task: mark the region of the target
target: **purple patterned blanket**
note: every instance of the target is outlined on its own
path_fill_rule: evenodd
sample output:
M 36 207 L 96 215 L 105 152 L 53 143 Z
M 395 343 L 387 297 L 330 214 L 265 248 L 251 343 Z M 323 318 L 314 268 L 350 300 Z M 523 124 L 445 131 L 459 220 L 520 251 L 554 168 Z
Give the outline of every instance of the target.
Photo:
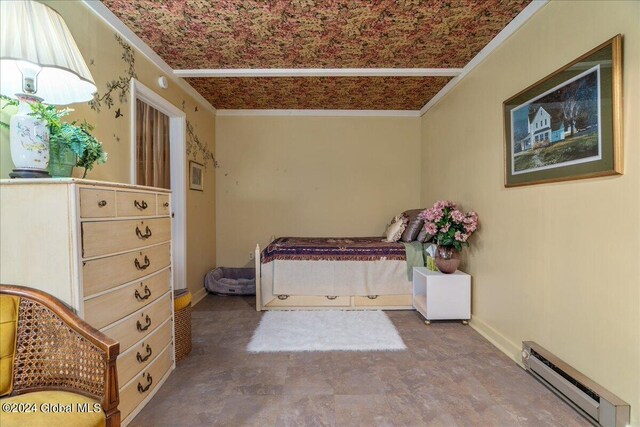
M 391 260 L 406 260 L 405 248 L 402 243 L 384 242 L 382 237 L 327 238 L 281 237 L 275 240 L 262 251 L 261 262 L 265 264 L 275 260 L 302 260 L 325 261 L 375 261 L 384 259 Z

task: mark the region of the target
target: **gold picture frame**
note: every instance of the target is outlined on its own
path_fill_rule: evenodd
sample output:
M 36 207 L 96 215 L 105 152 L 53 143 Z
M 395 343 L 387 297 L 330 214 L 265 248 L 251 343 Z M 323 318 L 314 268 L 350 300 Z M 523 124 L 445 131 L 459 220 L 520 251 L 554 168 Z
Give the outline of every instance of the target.
M 622 34 L 614 37 L 503 102 L 504 127 L 505 187 L 511 187 L 596 177 L 623 173 L 622 108 Z

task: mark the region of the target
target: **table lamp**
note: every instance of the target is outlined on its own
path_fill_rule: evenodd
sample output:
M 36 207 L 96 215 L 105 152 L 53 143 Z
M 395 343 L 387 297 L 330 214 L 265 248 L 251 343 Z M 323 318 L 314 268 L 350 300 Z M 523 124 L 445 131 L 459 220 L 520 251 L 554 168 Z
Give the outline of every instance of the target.
M 29 115 L 31 111 L 30 103 L 39 102 L 54 105 L 64 105 L 91 100 L 96 89 L 92 76 L 64 20 L 56 11 L 41 3 L 34 1 L 11 1 L 1 0 L 0 5 L 0 93 L 5 96 L 19 99 L 18 112 L 10 120 L 10 137 L 11 155 L 15 168 L 9 176 L 13 178 L 26 178 L 49 177 L 47 170 L 49 159 L 49 133 L 46 123 Z

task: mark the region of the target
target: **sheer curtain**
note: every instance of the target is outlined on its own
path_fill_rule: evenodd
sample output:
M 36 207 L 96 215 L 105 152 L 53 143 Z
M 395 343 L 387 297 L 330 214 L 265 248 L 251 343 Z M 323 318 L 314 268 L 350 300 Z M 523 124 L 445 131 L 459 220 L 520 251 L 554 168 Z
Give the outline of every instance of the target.
M 169 136 L 169 117 L 147 104 L 138 99 L 136 103 L 136 142 L 137 162 L 136 166 L 137 184 L 170 189 L 170 159 Z

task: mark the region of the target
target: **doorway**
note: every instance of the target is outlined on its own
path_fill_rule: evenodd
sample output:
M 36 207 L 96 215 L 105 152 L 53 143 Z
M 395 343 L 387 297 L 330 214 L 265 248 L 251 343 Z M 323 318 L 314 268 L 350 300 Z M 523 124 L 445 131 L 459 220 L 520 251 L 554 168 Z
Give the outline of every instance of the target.
M 132 143 L 131 182 L 137 185 L 146 185 L 172 189 L 172 243 L 173 277 L 174 289 L 186 288 L 186 181 L 185 128 L 186 117 L 184 112 L 135 79 L 131 79 L 130 87 L 131 99 L 131 139 Z

